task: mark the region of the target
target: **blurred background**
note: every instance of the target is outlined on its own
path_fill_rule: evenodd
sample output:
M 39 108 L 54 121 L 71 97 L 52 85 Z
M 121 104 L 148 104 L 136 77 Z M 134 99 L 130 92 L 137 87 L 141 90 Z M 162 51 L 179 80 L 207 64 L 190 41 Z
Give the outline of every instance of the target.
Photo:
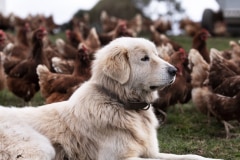
M 89 22 L 99 30 L 101 29 L 99 25 L 101 11 L 105 10 L 110 15 L 118 18 L 129 19 L 133 18 L 136 14 L 140 14 L 144 17 L 154 21 L 158 20 L 169 21 L 171 25 L 167 31 L 170 34 L 175 35 L 184 34 L 189 26 L 182 26 L 187 24 L 180 24 L 181 21 L 186 21 L 182 23 L 200 23 L 195 25 L 201 25 L 211 31 L 211 34 L 223 36 L 229 34 L 226 24 L 223 20 L 223 13 L 221 13 L 226 7 L 237 10 L 235 13 L 231 12 L 239 17 L 240 2 L 232 0 L 203 0 L 199 1 L 185 0 L 124 0 L 120 1 L 106 0 L 90 0 L 86 1 L 80 0 L 76 1 L 76 0 L 61 1 L 53 0 L 50 1 L 46 0 L 37 1 L 25 0 L 18 1 L 10 0 L 0 0 L 0 11 L 1 15 L 0 24 L 0 28 L 5 29 L 4 19 L 14 14 L 20 18 L 29 18 L 35 16 L 53 17 L 53 22 L 64 28 L 68 27 L 74 16 L 80 18 L 88 13 Z M 207 9 L 207 20 L 204 19 L 203 14 Z M 216 16 L 220 11 L 220 16 Z M 206 23 L 202 22 L 203 18 Z M 192 33 L 185 33 L 187 34 L 192 34 Z
M 166 123 L 162 127 L 158 138 L 161 142 L 161 151 L 182 154 L 190 153 L 210 157 L 221 158 L 227 160 L 240 159 L 240 129 L 239 125 L 240 87 L 240 46 L 239 42 L 240 32 L 240 1 L 234 0 L 99 0 L 69 0 L 65 1 L 49 0 L 0 0 L 0 105 L 9 106 L 36 106 L 66 100 L 85 81 L 91 77 L 91 65 L 97 51 L 114 39 L 122 36 L 147 38 L 156 44 L 159 56 L 173 65 L 178 69 L 177 75 L 174 84 L 158 92 L 160 98 L 153 105 L 156 109 L 156 114 L 159 118 L 160 123 Z M 36 74 L 38 64 L 46 65 L 45 72 Z M 167 121 L 165 116 L 164 112 L 167 112 Z

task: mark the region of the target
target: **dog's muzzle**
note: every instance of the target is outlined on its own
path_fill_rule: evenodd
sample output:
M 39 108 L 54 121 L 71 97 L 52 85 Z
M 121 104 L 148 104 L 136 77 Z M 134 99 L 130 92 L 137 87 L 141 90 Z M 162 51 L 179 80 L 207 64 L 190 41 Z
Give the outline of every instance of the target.
M 172 78 L 170 82 L 168 83 L 171 84 L 175 81 L 176 76 L 175 78 L 177 72 L 177 68 L 176 68 L 172 66 L 168 67 L 167 71 L 171 78 Z
M 173 77 L 175 76 L 177 72 L 177 68 L 176 68 L 172 66 L 170 66 L 170 68 L 169 66 L 167 70 L 169 74 L 169 75 Z

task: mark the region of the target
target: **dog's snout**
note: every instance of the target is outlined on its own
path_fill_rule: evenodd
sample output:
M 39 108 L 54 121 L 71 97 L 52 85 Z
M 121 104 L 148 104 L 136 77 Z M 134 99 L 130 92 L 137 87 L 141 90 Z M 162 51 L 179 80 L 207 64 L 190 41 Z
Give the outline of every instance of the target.
M 172 67 L 168 67 L 168 72 L 171 76 L 175 76 L 177 72 L 177 69 L 176 68 L 171 66 Z

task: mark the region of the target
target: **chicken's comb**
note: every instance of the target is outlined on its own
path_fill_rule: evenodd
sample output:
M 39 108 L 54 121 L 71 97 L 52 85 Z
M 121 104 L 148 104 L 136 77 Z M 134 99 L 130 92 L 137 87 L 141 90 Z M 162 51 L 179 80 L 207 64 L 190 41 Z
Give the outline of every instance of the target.
M 24 25 L 26 27 L 30 27 L 30 25 L 27 21 Z
M 180 48 L 179 51 L 181 53 L 185 53 L 185 50 L 182 48 Z
M 46 28 L 42 26 L 40 26 L 39 29 L 43 31 L 47 29 Z
M 71 32 L 68 28 L 65 32 L 66 35 L 70 35 Z
M 203 28 L 202 30 L 201 28 L 201 32 L 205 32 L 205 33 L 209 34 L 209 31 Z
M 82 48 L 86 53 L 87 49 L 86 46 L 83 44 L 82 43 Z
M 0 30 L 0 35 L 3 35 L 1 36 L 5 35 L 5 32 L 3 30 Z
M 86 46 L 82 43 L 80 43 L 79 46 L 79 50 L 83 50 L 85 52 L 88 50 Z
M 126 21 L 124 20 L 119 20 L 118 23 L 120 26 L 125 26 L 126 25 Z

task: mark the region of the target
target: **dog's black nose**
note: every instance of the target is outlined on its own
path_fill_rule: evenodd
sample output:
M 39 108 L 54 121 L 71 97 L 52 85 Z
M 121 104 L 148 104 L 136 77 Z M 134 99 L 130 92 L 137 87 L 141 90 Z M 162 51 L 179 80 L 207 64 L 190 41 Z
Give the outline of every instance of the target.
M 171 76 L 175 76 L 177 72 L 177 69 L 174 67 L 168 67 L 168 72 Z

